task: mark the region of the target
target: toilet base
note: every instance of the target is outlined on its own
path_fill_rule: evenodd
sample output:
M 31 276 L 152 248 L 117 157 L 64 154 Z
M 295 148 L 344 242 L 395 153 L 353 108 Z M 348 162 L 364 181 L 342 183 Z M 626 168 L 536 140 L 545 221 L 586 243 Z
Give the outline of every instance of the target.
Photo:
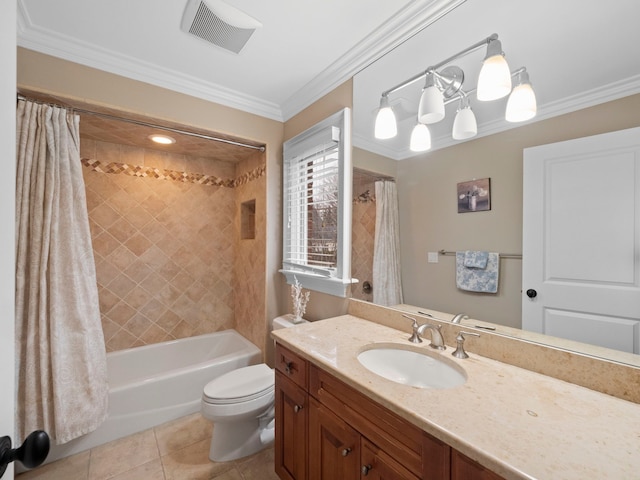
M 252 420 L 218 423 L 214 422 L 209 458 L 215 462 L 225 462 L 245 457 L 258 452 L 269 446 L 273 443 L 273 438 L 268 435 L 261 435 L 265 430 L 260 419 L 250 419 Z M 262 442 L 266 439 L 266 443 Z

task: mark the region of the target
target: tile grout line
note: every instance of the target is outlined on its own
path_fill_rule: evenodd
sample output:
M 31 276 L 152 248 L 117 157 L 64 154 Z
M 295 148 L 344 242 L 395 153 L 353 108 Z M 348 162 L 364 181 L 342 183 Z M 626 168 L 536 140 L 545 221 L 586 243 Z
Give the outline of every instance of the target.
M 158 427 L 154 426 L 152 429 L 155 442 L 156 448 L 158 455 L 158 460 L 160 464 L 162 471 L 162 479 L 160 480 L 166 480 L 166 472 L 164 467 L 164 463 L 162 460 L 162 455 L 160 449 L 156 428 Z

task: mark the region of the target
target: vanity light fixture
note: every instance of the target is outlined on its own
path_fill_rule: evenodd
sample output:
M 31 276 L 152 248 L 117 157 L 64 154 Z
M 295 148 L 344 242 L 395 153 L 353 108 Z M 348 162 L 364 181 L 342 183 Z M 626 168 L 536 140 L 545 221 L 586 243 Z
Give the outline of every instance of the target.
M 397 136 L 397 127 L 396 118 L 390 105 L 388 96 L 425 77 L 425 83 L 418 105 L 418 125 L 414 126 L 411 136 L 410 147 L 411 151 L 424 151 L 429 149 L 431 145 L 430 133 L 425 124 L 437 123 L 445 117 L 445 106 L 459 99 L 459 105 L 453 125 L 452 137 L 457 140 L 464 140 L 477 135 L 477 120 L 471 108 L 468 96 L 475 93 L 478 100 L 485 101 L 497 100 L 510 94 L 506 112 L 506 121 L 519 122 L 528 120 L 536 115 L 536 99 L 525 68 L 521 68 L 511 73 L 496 33 L 445 59 L 382 93 L 379 109 L 376 116 L 375 139 L 389 139 Z M 465 75 L 461 68 L 449 63 L 478 49 L 486 46 L 486 55 L 475 87 L 463 90 Z M 515 77 L 516 86 L 512 89 L 512 77 Z
M 157 134 L 153 134 L 148 136 L 149 139 L 154 142 L 160 144 L 164 145 L 168 145 L 176 143 L 176 140 L 172 137 L 165 135 Z

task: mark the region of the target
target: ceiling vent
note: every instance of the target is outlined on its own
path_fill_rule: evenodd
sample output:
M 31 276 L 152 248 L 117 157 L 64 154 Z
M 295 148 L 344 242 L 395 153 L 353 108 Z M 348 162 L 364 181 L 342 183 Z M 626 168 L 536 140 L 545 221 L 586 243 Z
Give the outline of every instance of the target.
M 244 47 L 252 35 L 262 24 L 245 13 L 229 5 L 221 0 L 189 0 L 186 7 L 181 26 L 182 30 L 224 49 L 238 54 Z

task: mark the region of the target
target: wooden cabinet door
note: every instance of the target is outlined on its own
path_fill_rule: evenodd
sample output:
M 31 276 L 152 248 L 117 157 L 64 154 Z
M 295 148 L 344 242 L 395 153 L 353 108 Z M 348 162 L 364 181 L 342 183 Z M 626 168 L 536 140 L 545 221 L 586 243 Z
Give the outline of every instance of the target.
M 366 439 L 362 437 L 361 480 L 417 480 L 419 479 L 385 452 Z
M 275 471 L 282 480 L 307 480 L 307 448 L 308 426 L 308 394 L 278 371 L 276 371 L 275 390 L 276 399 L 275 464 Z
M 451 480 L 504 480 L 500 476 L 492 472 L 476 462 L 462 454 L 454 449 L 451 450 Z
M 360 478 L 360 434 L 324 406 L 310 396 L 309 404 L 309 480 L 356 480 Z

